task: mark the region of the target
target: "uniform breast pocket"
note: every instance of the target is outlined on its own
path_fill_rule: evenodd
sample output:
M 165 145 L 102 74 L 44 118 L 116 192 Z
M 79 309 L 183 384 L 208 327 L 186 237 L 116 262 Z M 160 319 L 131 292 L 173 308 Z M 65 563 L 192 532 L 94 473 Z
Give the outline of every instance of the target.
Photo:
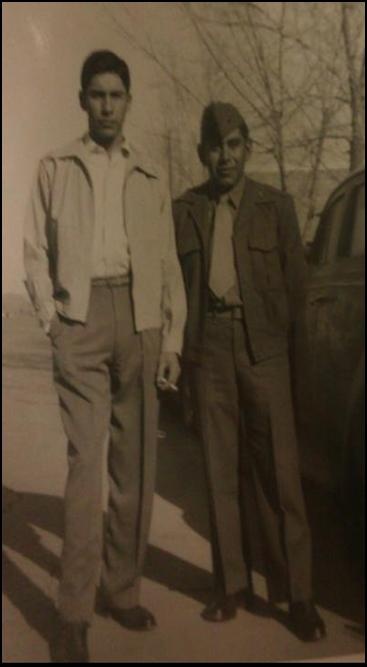
M 251 230 L 248 239 L 248 245 L 255 282 L 260 288 L 275 288 L 284 286 L 284 280 L 280 257 L 280 251 L 276 225 L 269 220 L 256 221 Z

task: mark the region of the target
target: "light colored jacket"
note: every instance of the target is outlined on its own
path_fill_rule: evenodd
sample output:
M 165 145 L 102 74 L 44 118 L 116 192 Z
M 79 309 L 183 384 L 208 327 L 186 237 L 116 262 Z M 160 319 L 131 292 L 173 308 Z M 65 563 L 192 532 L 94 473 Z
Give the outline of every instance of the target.
M 87 166 L 88 158 L 82 138 L 61 149 L 53 152 L 41 160 L 33 188 L 25 223 L 24 256 L 27 289 L 43 327 L 47 328 L 56 311 L 64 317 L 82 322 L 86 321 L 90 296 L 94 215 L 94 202 L 92 182 Z M 136 331 L 161 327 L 163 335 L 162 350 L 180 353 L 186 316 L 186 302 L 181 271 L 177 257 L 170 199 L 167 187 L 160 171 L 131 147 L 127 165 L 125 182 L 122 192 L 131 263 L 132 293 Z

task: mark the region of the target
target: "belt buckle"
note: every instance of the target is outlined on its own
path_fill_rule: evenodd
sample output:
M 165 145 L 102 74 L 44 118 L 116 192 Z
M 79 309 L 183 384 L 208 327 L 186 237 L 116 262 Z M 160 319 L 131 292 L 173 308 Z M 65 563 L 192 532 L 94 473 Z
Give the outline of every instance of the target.
M 230 318 L 231 316 L 231 309 L 225 308 L 213 308 L 208 311 L 209 316 L 215 319 L 223 317 L 226 318 Z
M 234 306 L 233 310 L 232 311 L 232 319 L 235 320 L 243 320 L 243 312 L 241 306 Z

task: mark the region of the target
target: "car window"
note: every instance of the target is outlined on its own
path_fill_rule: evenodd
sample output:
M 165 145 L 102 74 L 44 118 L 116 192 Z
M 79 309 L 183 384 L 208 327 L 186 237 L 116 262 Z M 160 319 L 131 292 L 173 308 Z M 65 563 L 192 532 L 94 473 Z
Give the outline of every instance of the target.
M 365 252 L 365 188 L 364 184 L 360 184 L 353 189 L 348 201 L 343 226 L 343 231 L 340 238 L 338 253 L 338 257 L 348 257 L 363 256 Z
M 319 264 L 331 261 L 336 257 L 340 230 L 342 224 L 345 205 L 345 194 L 342 194 L 328 207 L 321 217 L 310 257 L 310 261 L 315 264 Z

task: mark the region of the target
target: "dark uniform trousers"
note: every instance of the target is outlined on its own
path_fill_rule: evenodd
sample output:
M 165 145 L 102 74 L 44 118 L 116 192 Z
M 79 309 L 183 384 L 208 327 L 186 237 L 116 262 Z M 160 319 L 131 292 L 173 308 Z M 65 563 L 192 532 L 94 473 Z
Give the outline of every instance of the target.
M 234 319 L 227 313 L 209 314 L 205 318 L 202 361 L 192 366 L 192 385 L 203 443 L 209 489 L 214 577 L 220 593 L 231 594 L 251 585 L 248 533 L 246 526 L 246 497 L 249 478 L 253 488 L 264 551 L 269 598 L 274 601 L 290 600 L 297 601 L 311 599 L 311 545 L 299 472 L 288 357 L 281 355 L 256 363 L 252 362 L 249 355 L 245 327 L 242 320 Z
M 51 333 L 54 357 L 54 377 L 59 399 L 63 424 L 68 440 L 68 472 L 65 494 L 64 542 L 61 562 L 62 568 L 59 596 L 59 611 L 67 621 L 89 620 L 94 610 L 96 588 L 99 581 L 103 549 L 102 584 L 104 595 L 113 606 L 124 608 L 138 604 L 139 586 L 151 515 L 155 473 L 158 406 L 155 383 L 160 345 L 160 330 L 153 329 L 137 334 L 134 329 L 131 294 L 128 286 L 108 285 L 93 286 L 86 325 L 60 318 Z M 104 544 L 103 548 L 102 476 L 104 444 L 108 431 L 110 436 L 108 450 L 109 499 Z

